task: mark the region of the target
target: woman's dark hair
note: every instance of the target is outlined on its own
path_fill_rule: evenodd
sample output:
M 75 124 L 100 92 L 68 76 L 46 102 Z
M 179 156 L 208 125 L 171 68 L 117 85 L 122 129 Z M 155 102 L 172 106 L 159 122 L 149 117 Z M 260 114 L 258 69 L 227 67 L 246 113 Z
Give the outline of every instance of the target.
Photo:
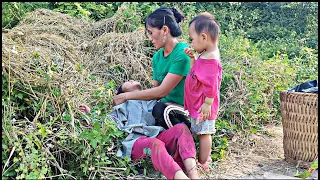
M 189 26 L 189 28 L 191 24 L 194 23 L 195 30 L 198 35 L 204 31 L 205 31 L 210 34 L 210 35 L 214 42 L 215 41 L 219 38 L 219 32 L 220 30 L 219 25 L 215 19 L 213 15 L 207 12 L 203 12 L 198 15 L 190 21 Z
M 165 25 L 170 29 L 171 34 L 173 37 L 177 37 L 181 35 L 182 33 L 180 26 L 177 24 L 184 20 L 184 16 L 177 10 L 174 8 L 170 8 L 162 7 L 164 8 L 159 8 L 150 14 L 146 19 L 145 24 L 145 28 L 147 28 L 147 26 L 160 29 Z

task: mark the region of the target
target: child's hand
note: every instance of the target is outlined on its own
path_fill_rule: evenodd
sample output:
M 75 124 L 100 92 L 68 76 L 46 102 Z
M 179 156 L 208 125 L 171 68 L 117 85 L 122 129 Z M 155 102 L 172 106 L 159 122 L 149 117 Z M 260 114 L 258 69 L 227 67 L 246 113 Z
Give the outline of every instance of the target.
M 194 53 L 195 55 L 195 53 L 194 49 L 190 48 L 185 48 L 184 51 L 190 58 L 195 58 Z
M 83 104 L 82 103 L 79 107 L 79 109 L 81 112 L 85 114 L 90 113 L 90 108 L 87 106 Z
M 211 105 L 207 104 L 208 103 L 203 103 L 201 107 L 199 108 L 198 113 L 199 113 L 198 118 L 198 122 L 196 124 L 204 120 L 208 119 L 211 114 Z
M 196 120 L 196 124 L 198 124 L 204 120 L 203 117 L 203 113 L 199 113 L 197 119 Z

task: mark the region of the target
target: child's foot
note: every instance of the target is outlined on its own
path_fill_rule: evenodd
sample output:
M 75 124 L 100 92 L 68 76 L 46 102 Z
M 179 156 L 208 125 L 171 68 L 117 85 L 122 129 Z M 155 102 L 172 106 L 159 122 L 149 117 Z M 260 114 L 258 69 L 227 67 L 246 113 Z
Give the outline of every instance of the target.
M 208 156 L 207 163 L 211 163 L 212 161 L 212 160 L 211 156 Z
M 209 156 L 206 162 L 207 163 L 201 164 L 200 161 L 199 163 L 197 159 L 197 165 L 201 166 L 205 171 L 208 171 L 209 169 L 209 165 L 212 161 L 212 160 L 211 156 Z
M 209 171 L 209 167 L 208 163 L 200 164 L 202 163 L 197 162 L 197 165 L 202 167 L 205 171 Z

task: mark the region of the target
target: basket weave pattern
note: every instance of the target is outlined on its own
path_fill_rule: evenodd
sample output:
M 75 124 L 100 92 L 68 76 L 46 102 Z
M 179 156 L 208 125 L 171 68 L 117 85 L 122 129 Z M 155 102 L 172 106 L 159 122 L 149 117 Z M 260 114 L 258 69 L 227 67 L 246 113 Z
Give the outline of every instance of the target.
M 286 160 L 300 160 L 306 162 L 312 162 L 318 155 L 318 94 L 312 93 L 290 92 L 284 91 L 280 91 L 280 107 L 282 119 L 283 129 L 283 139 L 284 155 Z

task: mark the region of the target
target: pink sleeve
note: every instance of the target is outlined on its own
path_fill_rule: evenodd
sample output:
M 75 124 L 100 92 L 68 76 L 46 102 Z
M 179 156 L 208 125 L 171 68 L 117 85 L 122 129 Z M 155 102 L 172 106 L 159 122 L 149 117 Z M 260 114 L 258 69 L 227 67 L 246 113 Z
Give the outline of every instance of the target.
M 203 77 L 198 79 L 203 85 L 204 87 L 204 94 L 206 97 L 213 98 L 215 97 L 219 90 L 219 86 L 221 77 L 221 70 L 218 65 L 213 65 L 215 66 L 209 66 L 210 68 L 210 72 L 207 68 L 207 70 L 203 69 L 205 71 L 202 71 L 203 75 Z
M 205 78 L 204 76 L 204 80 L 203 78 L 201 82 L 203 84 L 204 88 L 204 94 L 205 96 L 210 98 L 214 98 L 218 90 L 218 76 L 206 76 Z

